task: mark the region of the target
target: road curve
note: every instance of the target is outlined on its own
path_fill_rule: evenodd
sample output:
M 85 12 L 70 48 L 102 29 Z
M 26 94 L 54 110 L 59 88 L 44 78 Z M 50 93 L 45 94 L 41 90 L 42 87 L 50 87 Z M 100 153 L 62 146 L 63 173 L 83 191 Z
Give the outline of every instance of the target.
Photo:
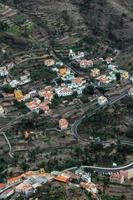
M 86 169 L 90 170 L 88 169 L 92 170 L 91 169 L 97 172 L 103 173 L 107 173 L 116 172 L 122 170 L 126 170 L 133 169 L 133 162 L 132 162 L 128 164 L 123 166 L 117 167 L 108 167 L 92 166 L 86 166 L 88 165 L 79 167 L 82 169 Z M 133 148 L 133 143 L 132 141 L 124 140 L 120 140 L 121 145 L 125 145 L 132 146 Z M 64 172 L 67 171 L 75 170 L 79 168 L 77 167 L 73 167 L 71 168 L 65 169 Z
M 7 143 L 9 148 L 9 152 L 8 153 L 11 158 L 13 158 L 12 150 L 12 146 L 11 146 L 10 142 L 7 137 L 5 131 L 9 129 L 7 128 L 9 128 L 13 125 L 20 120 L 21 120 L 26 117 L 32 114 L 34 112 L 32 111 L 28 112 L 30 113 L 24 114 L 23 114 L 10 121 L 10 122 L 1 128 L 0 129 L 0 135 L 1 133 L 4 137 Z
M 123 170 L 133 169 L 133 162 L 132 162 L 128 164 L 127 165 L 114 168 L 109 168 L 94 166 L 81 166 L 82 169 L 91 169 L 98 172 L 105 173 L 109 173 L 118 171 Z M 82 139 L 78 133 L 78 127 L 82 121 L 85 117 L 85 115 L 83 116 L 79 119 L 74 122 L 71 127 L 71 131 L 72 131 L 74 137 L 78 139 L 82 140 Z M 115 104 L 116 102 L 120 100 L 126 96 L 127 96 L 127 91 L 124 92 L 124 93 L 120 95 L 116 98 L 115 99 L 111 99 L 108 103 L 109 106 Z M 133 142 L 129 141 L 122 140 L 120 141 L 122 145 L 124 145 L 133 146 Z M 91 117 L 95 114 L 97 110 L 101 109 L 101 107 L 97 109 L 96 108 L 95 112 L 94 112 L 87 117 Z M 78 168 L 77 167 L 73 167 L 65 170 L 64 171 L 74 170 Z
M 79 135 L 77 129 L 78 131 L 78 127 L 82 121 L 86 116 L 87 115 L 83 115 L 83 116 L 74 122 L 71 126 L 71 130 L 73 134 L 74 137 L 77 138 L 81 139 L 81 137 Z M 111 106 L 122 99 L 128 95 L 128 93 L 126 90 L 125 92 L 115 98 L 110 99 L 107 104 L 109 106 Z M 89 118 L 93 116 L 98 111 L 102 108 L 104 108 L 104 106 L 100 106 L 94 110 L 92 114 L 91 112 L 91 114 L 87 116 Z
M 11 158 L 13 158 L 12 149 L 11 145 L 5 133 L 3 131 L 2 133 L 7 143 L 9 148 L 9 152 L 8 153 Z
M 133 169 L 133 162 L 130 163 L 124 166 L 111 168 L 107 167 L 102 167 L 98 166 L 100 167 L 96 166 L 82 166 L 79 168 L 84 169 L 93 170 L 100 173 L 109 173 L 116 172 L 122 170 L 126 170 Z M 73 167 L 71 168 L 65 169 L 64 172 L 78 169 L 78 167 Z

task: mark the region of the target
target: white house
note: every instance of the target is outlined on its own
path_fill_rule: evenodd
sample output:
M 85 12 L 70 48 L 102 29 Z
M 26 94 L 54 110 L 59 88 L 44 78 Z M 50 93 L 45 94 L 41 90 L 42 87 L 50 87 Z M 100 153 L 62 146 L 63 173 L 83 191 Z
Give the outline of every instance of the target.
M 9 83 L 12 88 L 14 88 L 18 86 L 20 84 L 19 81 L 15 80 L 13 80 Z
M 53 67 L 52 70 L 52 71 L 57 72 L 59 72 L 59 69 L 57 67 Z
M 86 85 L 82 85 L 82 86 L 76 89 L 77 93 L 80 95 L 81 95 L 83 91 L 86 87 Z
M 105 105 L 108 101 L 109 100 L 105 97 L 104 96 L 100 96 L 98 99 L 98 104 L 101 105 Z
M 31 77 L 30 79 L 29 75 L 24 75 L 20 77 L 20 85 L 23 85 L 29 83 L 31 81 Z
M 75 58 L 74 57 L 76 56 L 75 51 L 74 53 L 72 49 L 70 49 L 69 52 L 69 57 Z
M 108 56 L 105 60 L 107 64 L 108 64 L 112 63 L 113 59 L 114 58 L 109 57 Z
M 133 87 L 131 87 L 128 92 L 129 95 L 132 96 L 133 96 Z
M 85 55 L 84 52 L 80 52 L 80 50 L 76 56 L 75 52 L 72 51 L 74 50 L 70 49 L 69 53 L 69 57 L 70 57 L 74 60 L 79 60 L 83 58 L 84 58 Z
M 3 77 L 8 75 L 9 73 L 6 67 L 0 67 L 0 76 Z
M 10 62 L 12 63 L 9 63 L 6 65 L 9 70 L 13 68 L 15 66 L 14 62 Z
M 78 52 L 78 55 L 80 58 L 84 58 L 85 55 L 84 52 Z
M 5 112 L 3 107 L 0 105 L 0 116 L 3 116 Z
M 85 183 L 90 183 L 91 181 L 91 174 L 87 173 L 89 174 L 85 174 L 81 176 L 82 181 L 87 182 Z
M 73 59 L 79 61 L 83 58 L 84 58 L 85 54 L 84 56 L 84 52 L 78 52 L 78 54 L 73 57 Z
M 60 62 L 56 62 L 56 66 L 59 67 L 57 66 L 62 67 L 64 65 L 63 62 L 59 61 Z
M 28 93 L 32 96 L 35 96 L 37 94 L 37 90 L 33 90 Z
M 131 75 L 130 80 L 133 84 L 133 76 L 132 77 Z
M 113 70 L 113 71 L 117 70 L 117 66 L 113 64 L 109 64 L 108 67 L 109 70 Z
M 72 89 L 66 86 L 62 87 L 55 88 L 55 92 L 59 97 L 64 96 L 64 97 L 67 96 L 74 94 L 73 93 Z
M 92 60 L 88 60 L 84 59 L 80 61 L 80 66 L 81 68 L 85 68 L 93 66 L 93 61 Z

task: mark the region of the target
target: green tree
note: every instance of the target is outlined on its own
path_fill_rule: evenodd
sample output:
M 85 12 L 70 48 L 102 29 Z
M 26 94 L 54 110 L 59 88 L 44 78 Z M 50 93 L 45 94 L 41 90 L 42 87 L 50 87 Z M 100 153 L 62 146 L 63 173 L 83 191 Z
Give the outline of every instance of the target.
M 119 72 L 117 73 L 116 74 L 116 80 L 119 81 L 121 80 L 121 76 Z
M 26 161 L 23 161 L 20 166 L 22 166 L 20 167 L 24 170 L 22 171 L 27 171 L 28 170 L 30 166 L 29 165 Z
M 53 99 L 52 100 L 50 107 L 51 108 L 53 109 L 58 107 L 60 103 L 61 102 L 59 97 L 57 96 L 59 95 L 55 95 Z
M 81 155 L 82 154 L 82 150 L 80 146 L 76 146 L 74 150 L 77 156 Z
M 92 95 L 94 94 L 94 87 L 91 85 L 90 85 L 84 89 L 83 92 L 84 95 L 89 95 L 87 94 Z
M 10 93 L 14 91 L 14 90 L 10 85 L 6 84 L 7 85 L 2 86 L 2 90 L 7 93 Z

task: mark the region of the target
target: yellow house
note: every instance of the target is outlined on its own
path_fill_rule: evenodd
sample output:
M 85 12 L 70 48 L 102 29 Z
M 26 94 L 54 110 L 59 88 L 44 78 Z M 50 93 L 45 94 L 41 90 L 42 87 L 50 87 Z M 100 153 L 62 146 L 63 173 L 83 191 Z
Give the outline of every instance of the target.
M 129 77 L 129 73 L 126 71 L 121 71 L 121 77 L 124 79 L 128 79 Z
M 17 89 L 18 90 L 14 90 L 14 93 L 16 100 L 20 102 L 21 101 L 24 99 L 24 96 L 21 90 Z
M 91 70 L 91 74 L 89 74 L 93 77 L 99 76 L 100 74 L 100 70 L 96 68 L 95 68 Z
M 64 68 L 60 68 L 59 73 L 60 71 L 60 76 L 65 76 L 69 71 L 70 70 L 66 67 L 62 67 Z

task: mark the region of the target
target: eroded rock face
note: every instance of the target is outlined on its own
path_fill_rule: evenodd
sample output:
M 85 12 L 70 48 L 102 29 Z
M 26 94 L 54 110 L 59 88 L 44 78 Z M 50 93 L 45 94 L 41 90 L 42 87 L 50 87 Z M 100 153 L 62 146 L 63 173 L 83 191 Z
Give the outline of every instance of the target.
M 50 36 L 49 39 L 54 38 L 65 36 L 66 33 L 72 33 L 76 32 L 81 33 L 86 33 L 90 32 L 96 36 L 102 36 L 111 40 L 115 41 L 120 48 L 125 49 L 132 49 L 133 35 L 133 1 L 131 0 L 71 0 L 22 0 L 24 1 L 18 0 L 6 0 L 7 3 L 16 7 L 21 11 L 25 13 L 36 20 L 38 24 L 46 30 Z

